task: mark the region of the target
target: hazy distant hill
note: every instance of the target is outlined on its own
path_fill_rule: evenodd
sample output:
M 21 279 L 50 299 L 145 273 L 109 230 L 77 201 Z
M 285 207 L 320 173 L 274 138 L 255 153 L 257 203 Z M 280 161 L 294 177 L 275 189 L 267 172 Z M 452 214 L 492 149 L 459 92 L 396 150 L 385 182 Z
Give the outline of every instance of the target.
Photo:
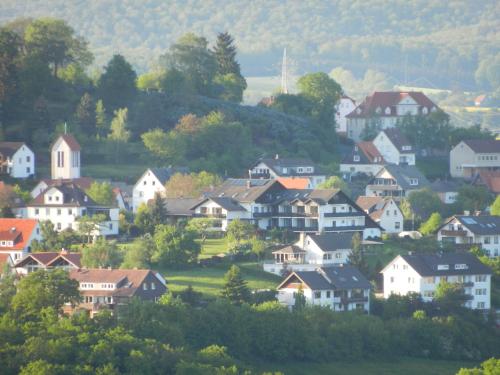
M 328 72 L 335 67 L 342 66 L 360 76 L 369 68 L 383 72 L 396 81 L 403 81 L 406 73 L 407 81 L 425 80 L 434 85 L 472 89 L 476 88 L 475 73 L 481 61 L 495 58 L 500 48 L 500 2 L 496 0 L 468 1 L 385 1 L 381 0 L 299 1 L 254 0 L 250 2 L 231 0 L 84 0 L 1 0 L 0 5 L 0 22 L 5 23 L 18 17 L 33 17 L 50 16 L 64 19 L 89 40 L 98 66 L 102 66 L 114 52 L 121 52 L 143 71 L 183 33 L 190 31 L 203 35 L 213 41 L 216 32 L 228 30 L 237 40 L 244 74 L 252 76 L 276 75 L 283 47 L 287 47 L 289 55 L 296 62 L 297 74 L 320 69 Z

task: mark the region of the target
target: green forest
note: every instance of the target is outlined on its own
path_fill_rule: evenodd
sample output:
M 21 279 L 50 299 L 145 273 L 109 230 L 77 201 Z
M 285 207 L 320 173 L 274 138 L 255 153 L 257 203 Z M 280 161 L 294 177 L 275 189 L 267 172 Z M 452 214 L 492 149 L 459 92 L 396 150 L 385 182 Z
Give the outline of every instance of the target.
M 135 1 L 112 0 L 108 1 L 92 0 L 81 2 L 59 0 L 39 1 L 4 0 L 0 4 L 0 23 L 4 24 L 18 18 L 29 16 L 35 18 L 48 16 L 65 20 L 81 35 L 87 39 L 96 57 L 94 67 L 100 70 L 115 53 L 123 54 L 141 74 L 157 65 L 159 56 L 184 33 L 193 32 L 213 40 L 219 32 L 227 31 L 236 39 L 244 76 L 264 76 L 277 75 L 283 47 L 287 48 L 289 56 L 295 61 L 298 75 L 319 70 L 329 72 L 335 68 L 347 69 L 362 79 L 367 70 L 384 73 L 391 82 L 406 82 L 415 85 L 453 89 L 495 91 L 499 85 L 500 47 L 498 43 L 500 4 L 494 0 L 475 2 L 464 0 L 448 2 L 428 0 L 390 2 L 378 0 L 368 2 L 359 0 L 273 2 L 258 0 L 243 5 L 240 1 L 216 1 L 212 0 L 168 1 L 153 0 Z

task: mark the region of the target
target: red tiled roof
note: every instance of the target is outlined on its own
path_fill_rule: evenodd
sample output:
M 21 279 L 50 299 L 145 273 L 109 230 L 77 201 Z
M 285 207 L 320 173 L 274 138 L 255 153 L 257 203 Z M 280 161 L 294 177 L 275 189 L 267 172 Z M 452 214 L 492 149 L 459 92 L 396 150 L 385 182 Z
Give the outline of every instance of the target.
M 277 179 L 286 189 L 307 189 L 309 186 L 310 181 L 306 178 L 285 178 L 281 177 Z
M 363 102 L 354 109 L 351 113 L 346 116 L 351 118 L 360 117 L 365 117 L 373 115 L 378 107 L 382 110 L 379 116 L 397 116 L 395 106 L 403 99 L 408 96 L 409 96 L 419 105 L 427 108 L 429 112 L 433 107 L 437 107 L 428 97 L 421 92 L 374 92 L 371 96 L 367 96 Z M 385 113 L 386 108 L 390 108 L 390 114 Z
M 71 270 L 69 274 L 70 278 L 74 279 L 80 282 L 101 283 L 117 283 L 125 278 L 135 287 L 141 284 L 146 277 L 151 271 L 146 269 L 137 270 L 133 269 L 80 269 L 76 270 Z
M 55 143 L 60 139 L 62 138 L 68 145 L 71 150 L 75 151 L 79 151 L 82 149 L 81 148 L 78 142 L 73 135 L 69 134 L 63 134 L 54 142 L 51 148 L 52 148 Z
M 9 253 L 0 253 L 0 273 L 2 273 L 3 269 L 6 264 L 12 264 L 12 259 Z
M 481 182 L 487 187 L 489 191 L 496 194 L 500 194 L 500 171 L 493 171 L 481 170 L 479 173 L 478 177 Z
M 16 239 L 16 241 L 12 247 L 0 247 L 0 251 L 3 250 L 23 250 L 27 245 L 27 243 L 31 237 L 33 232 L 35 229 L 38 221 L 33 219 L 18 219 L 0 218 L 0 231 L 2 240 L 7 240 L 7 237 Z M 10 231 L 12 235 L 8 233 Z M 15 231 L 12 229 L 15 228 Z
M 357 144 L 358 148 L 362 151 L 371 163 L 378 163 L 383 164 L 386 162 L 385 161 L 383 157 L 373 143 L 369 141 L 365 141 Z M 374 161 L 377 157 L 377 162 Z

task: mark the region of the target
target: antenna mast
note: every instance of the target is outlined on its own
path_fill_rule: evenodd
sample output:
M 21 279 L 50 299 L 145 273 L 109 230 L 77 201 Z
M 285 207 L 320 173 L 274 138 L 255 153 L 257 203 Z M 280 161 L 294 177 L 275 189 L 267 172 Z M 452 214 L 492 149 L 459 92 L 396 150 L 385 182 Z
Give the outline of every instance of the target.
M 282 64 L 281 81 L 281 93 L 284 94 L 288 94 L 288 90 L 287 81 L 288 80 L 287 73 L 287 69 L 286 50 L 286 46 L 284 49 Z

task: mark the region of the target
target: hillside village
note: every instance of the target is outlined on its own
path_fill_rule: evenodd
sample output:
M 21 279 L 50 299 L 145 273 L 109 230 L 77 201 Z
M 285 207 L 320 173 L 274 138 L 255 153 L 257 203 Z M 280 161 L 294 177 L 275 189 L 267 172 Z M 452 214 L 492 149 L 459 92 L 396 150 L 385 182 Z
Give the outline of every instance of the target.
M 410 341 L 419 329 L 432 331 L 436 341 L 449 337 L 450 352 L 422 337 L 418 351 L 401 346 L 397 354 L 410 357 L 478 361 L 499 355 L 500 286 L 500 141 L 482 127 L 455 128 L 444 110 L 421 91 L 372 91 L 359 103 L 324 73 L 313 73 L 302 77 L 303 91 L 297 95 L 284 92 L 264 99 L 255 108 L 256 117 L 250 120 L 238 108 L 245 85 L 238 86 L 235 101 L 232 83 L 219 84 L 217 98 L 200 86 L 179 96 L 148 87 L 123 102 L 171 99 L 184 105 L 174 127 L 141 129 L 130 144 L 126 108 L 110 99 L 104 105 L 116 107 L 106 136 L 95 122 L 88 133 L 83 126 L 82 116 L 48 132 L 50 147 L 33 132 L 23 139 L 7 115 L 0 150 L 0 296 L 6 292 L 12 303 L 0 301 L 0 313 L 15 313 L 27 323 L 38 308 L 57 306 L 49 319 L 86 317 L 92 321 L 115 318 L 128 323 L 134 336 L 174 345 L 166 350 L 170 356 L 182 342 L 201 352 L 176 354 L 175 365 L 188 373 L 205 368 L 216 371 L 238 364 L 231 356 L 242 359 L 261 355 L 267 361 L 292 359 L 300 341 L 310 334 L 312 340 L 329 340 L 320 354 L 303 353 L 298 360 L 315 362 L 344 355 L 332 349 L 340 336 L 349 335 L 350 326 L 325 338 L 317 324 L 358 319 L 362 340 L 387 339 L 381 357 L 399 346 L 392 338 L 399 325 L 411 327 L 401 335 Z M 224 327 L 216 327 L 211 337 L 208 327 L 199 328 L 210 312 L 248 318 L 254 331 L 259 321 L 274 334 L 295 328 L 299 316 L 310 330 L 304 329 L 281 355 L 275 347 L 266 354 L 255 348 L 267 339 L 256 333 L 247 349 L 223 337 Z M 43 302 L 29 310 L 17 296 L 35 301 L 38 288 L 61 290 L 60 302 Z M 207 102 L 206 113 L 185 114 L 186 107 Z M 465 326 L 473 349 L 466 347 L 455 332 Z M 277 128 L 259 129 L 256 123 L 260 114 Z M 329 93 L 321 98 L 305 88 L 320 85 Z M 366 345 L 352 356 L 361 358 L 371 353 Z M 205 348 L 216 351 L 215 360 L 203 358 Z M 248 327 L 229 318 L 234 332 Z M 274 310 L 284 320 L 278 324 L 269 317 Z M 453 327 L 444 328 L 444 320 L 457 317 Z M 180 326 L 165 329 L 167 316 Z M 163 341 L 169 334 L 178 335 L 178 342 Z M 42 365 L 37 355 L 33 355 L 33 369 Z M 7 373 L 15 373 L 20 365 L 11 364 Z M 115 373 L 141 373 L 129 368 Z M 245 81 L 239 72 L 227 73 Z M 158 328 L 146 327 L 150 318 Z M 367 333 L 371 323 L 375 324 L 374 333 Z

